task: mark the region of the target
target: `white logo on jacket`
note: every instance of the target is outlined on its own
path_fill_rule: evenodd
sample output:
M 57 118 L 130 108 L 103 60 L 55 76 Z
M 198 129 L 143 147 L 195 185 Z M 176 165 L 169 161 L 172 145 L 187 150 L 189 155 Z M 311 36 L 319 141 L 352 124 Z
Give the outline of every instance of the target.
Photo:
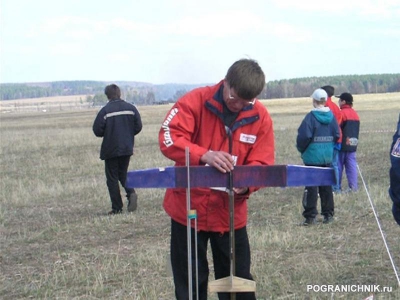
M 391 155 L 395 157 L 400 158 L 400 137 L 399 137 L 393 147 L 391 153 Z
M 177 114 L 178 110 L 179 109 L 175 108 L 171 110 L 169 115 L 167 117 L 163 123 L 161 127 L 163 128 L 164 132 L 164 140 L 163 142 L 167 148 L 173 145 L 173 141 L 171 137 L 170 131 L 169 124 L 172 120 L 175 115 Z
M 256 136 L 255 135 L 251 135 L 242 133 L 240 135 L 240 141 L 245 143 L 254 144 L 256 140 Z

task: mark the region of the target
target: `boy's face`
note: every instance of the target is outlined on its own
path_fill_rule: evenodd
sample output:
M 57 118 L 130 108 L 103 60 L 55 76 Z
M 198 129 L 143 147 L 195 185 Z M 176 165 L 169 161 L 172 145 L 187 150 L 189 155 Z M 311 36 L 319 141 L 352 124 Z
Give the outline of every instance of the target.
M 251 100 L 242 99 L 236 95 L 234 89 L 230 87 L 228 83 L 225 80 L 224 85 L 224 100 L 226 105 L 231 112 L 238 112 L 242 110 L 245 107 L 249 105 L 253 105 L 255 102 L 255 98 Z

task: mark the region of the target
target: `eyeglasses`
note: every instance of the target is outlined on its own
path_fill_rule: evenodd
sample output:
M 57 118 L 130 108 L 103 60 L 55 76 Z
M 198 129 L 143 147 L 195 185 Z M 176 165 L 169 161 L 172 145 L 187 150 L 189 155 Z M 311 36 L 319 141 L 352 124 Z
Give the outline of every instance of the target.
M 255 98 L 250 101 L 241 99 L 231 95 L 231 89 L 228 85 L 229 90 L 228 99 L 235 102 L 240 103 L 244 106 L 243 107 L 250 105 L 254 105 L 256 98 Z

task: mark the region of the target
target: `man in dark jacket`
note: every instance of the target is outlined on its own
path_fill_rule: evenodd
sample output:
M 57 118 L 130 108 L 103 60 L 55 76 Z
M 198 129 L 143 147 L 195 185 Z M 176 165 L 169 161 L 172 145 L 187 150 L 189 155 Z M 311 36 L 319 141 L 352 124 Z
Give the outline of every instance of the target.
M 121 91 L 117 85 L 112 84 L 105 87 L 105 94 L 109 101 L 99 112 L 93 124 L 93 132 L 98 137 L 103 137 L 100 154 L 100 159 L 105 160 L 105 171 L 109 193 L 112 205 L 112 209 L 109 213 L 110 215 L 117 214 L 122 212 L 123 204 L 120 193 L 119 182 L 124 187 L 128 201 L 127 211 L 131 212 L 137 209 L 137 195 L 134 189 L 125 187 L 127 172 L 131 155 L 133 154 L 134 142 L 134 138 L 142 129 L 142 122 L 139 112 L 135 106 L 121 99 Z
M 393 202 L 392 211 L 394 217 L 396 221 L 400 226 L 400 113 L 399 115 L 399 120 L 397 126 L 397 130 L 393 137 L 393 140 L 391 148 L 390 157 L 391 161 L 390 176 L 390 183 L 389 194 Z

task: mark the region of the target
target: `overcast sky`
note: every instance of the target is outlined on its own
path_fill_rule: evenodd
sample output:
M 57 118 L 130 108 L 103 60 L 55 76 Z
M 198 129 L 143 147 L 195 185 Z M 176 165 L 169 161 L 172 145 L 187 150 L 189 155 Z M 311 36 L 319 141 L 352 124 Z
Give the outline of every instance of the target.
M 0 54 L 0 82 L 33 82 L 67 80 L 143 81 L 156 84 L 169 83 L 214 83 L 223 78 L 230 65 L 240 58 L 249 57 L 258 61 L 265 72 L 267 81 L 302 77 L 359 74 L 400 73 L 400 0 L 337 0 L 333 1 L 305 0 L 150 0 L 0 0 L 0 29 L 1 33 Z

